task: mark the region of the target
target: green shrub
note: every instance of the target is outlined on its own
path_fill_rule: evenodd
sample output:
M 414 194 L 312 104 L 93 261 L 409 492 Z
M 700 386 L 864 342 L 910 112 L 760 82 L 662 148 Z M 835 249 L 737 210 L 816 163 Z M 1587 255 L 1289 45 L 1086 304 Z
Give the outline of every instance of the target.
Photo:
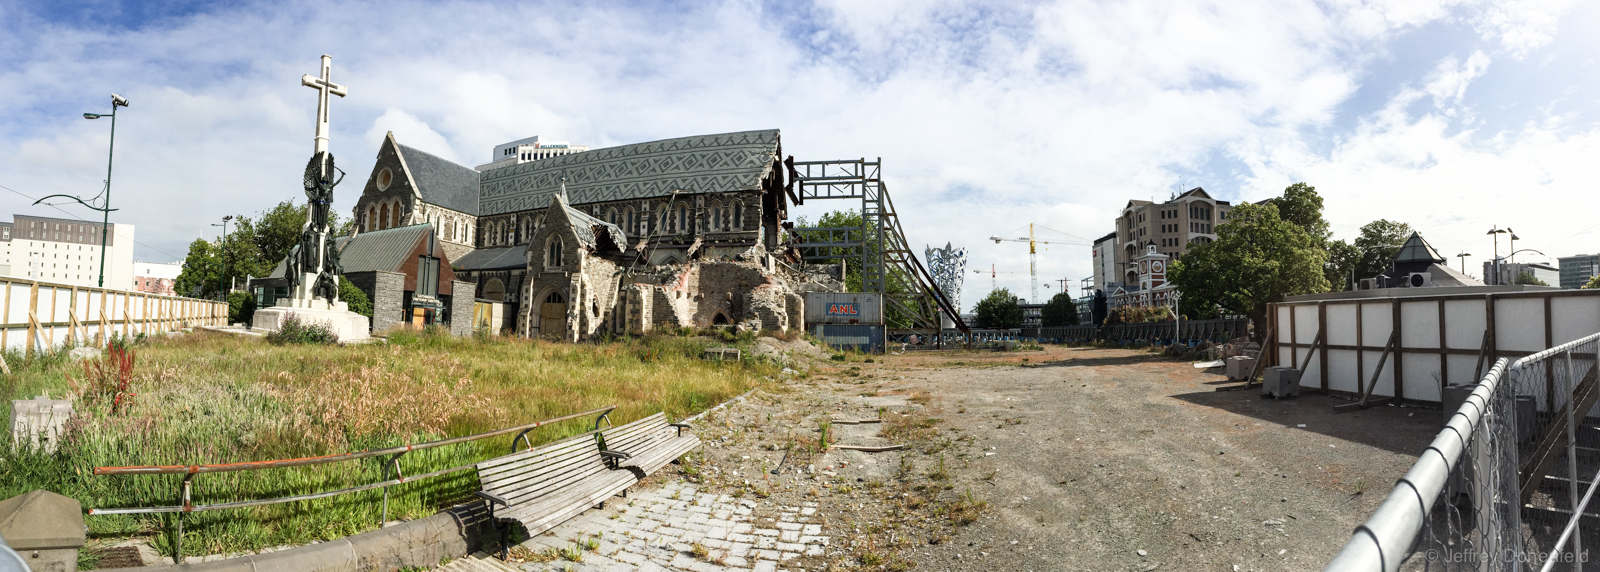
M 338 295 L 341 301 L 347 302 L 349 311 L 371 318 L 373 314 L 373 306 L 368 296 L 346 278 L 342 276 L 340 278 Z
M 256 303 L 254 298 L 249 292 L 236 291 L 228 294 L 227 299 L 229 310 L 229 324 L 244 322 L 249 323 L 253 317 L 253 313 L 256 309 Z
M 302 321 L 295 313 L 291 312 L 286 314 L 278 330 L 272 332 L 266 335 L 266 339 L 275 345 L 298 344 L 317 344 L 332 345 L 338 343 L 338 336 L 329 323 Z

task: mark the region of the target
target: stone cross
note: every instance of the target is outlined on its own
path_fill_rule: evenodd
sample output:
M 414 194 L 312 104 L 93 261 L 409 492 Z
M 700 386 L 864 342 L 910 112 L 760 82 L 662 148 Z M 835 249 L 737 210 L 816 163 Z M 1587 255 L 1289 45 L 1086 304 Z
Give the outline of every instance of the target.
M 329 93 L 344 98 L 347 94 L 346 86 L 331 83 L 331 56 L 325 54 L 321 56 L 321 74 L 319 78 L 306 74 L 302 76 L 302 85 L 320 90 L 319 96 L 318 115 L 315 138 L 314 153 L 325 153 L 328 149 L 328 121 Z

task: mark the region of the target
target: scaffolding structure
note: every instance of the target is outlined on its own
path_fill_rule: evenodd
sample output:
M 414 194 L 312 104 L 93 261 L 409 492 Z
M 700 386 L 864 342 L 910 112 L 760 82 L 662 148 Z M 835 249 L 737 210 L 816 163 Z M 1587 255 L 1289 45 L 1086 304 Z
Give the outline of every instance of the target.
M 807 200 L 861 200 L 861 227 L 807 227 L 790 229 L 794 236 L 804 239 L 794 245 L 805 261 L 855 260 L 861 270 L 862 291 L 880 293 L 883 299 L 887 329 L 891 337 L 913 334 L 933 335 L 935 340 L 942 339 L 941 314 L 965 334 L 970 335 L 970 329 L 961 318 L 955 303 L 935 284 L 934 278 L 909 247 L 887 188 L 880 176 L 881 160 L 794 161 L 792 157 L 784 162 L 789 168 L 790 179 L 787 192 L 796 206 Z

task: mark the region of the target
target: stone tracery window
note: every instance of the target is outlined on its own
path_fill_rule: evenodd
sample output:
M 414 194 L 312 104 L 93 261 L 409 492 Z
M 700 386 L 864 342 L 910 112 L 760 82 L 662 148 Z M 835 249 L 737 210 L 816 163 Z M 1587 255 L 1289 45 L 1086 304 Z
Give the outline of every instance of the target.
M 545 263 L 545 267 L 552 268 L 563 266 L 563 246 L 560 237 L 552 236 L 547 243 Z
M 687 204 L 679 203 L 677 210 L 676 232 L 680 234 L 690 233 L 688 211 Z

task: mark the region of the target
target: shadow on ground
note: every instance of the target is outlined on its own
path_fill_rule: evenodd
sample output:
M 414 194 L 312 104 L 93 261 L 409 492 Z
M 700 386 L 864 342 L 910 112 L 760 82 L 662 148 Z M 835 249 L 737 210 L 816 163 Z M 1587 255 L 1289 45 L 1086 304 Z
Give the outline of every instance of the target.
M 1209 391 L 1175 394 L 1172 398 L 1253 418 L 1289 430 L 1308 431 L 1397 453 L 1414 456 L 1419 455 L 1443 427 L 1443 414 L 1438 407 L 1380 405 L 1353 412 L 1335 413 L 1334 406 L 1351 403 L 1345 399 L 1317 394 L 1307 394 L 1278 400 L 1261 396 L 1259 386 L 1250 390 L 1230 391 Z

